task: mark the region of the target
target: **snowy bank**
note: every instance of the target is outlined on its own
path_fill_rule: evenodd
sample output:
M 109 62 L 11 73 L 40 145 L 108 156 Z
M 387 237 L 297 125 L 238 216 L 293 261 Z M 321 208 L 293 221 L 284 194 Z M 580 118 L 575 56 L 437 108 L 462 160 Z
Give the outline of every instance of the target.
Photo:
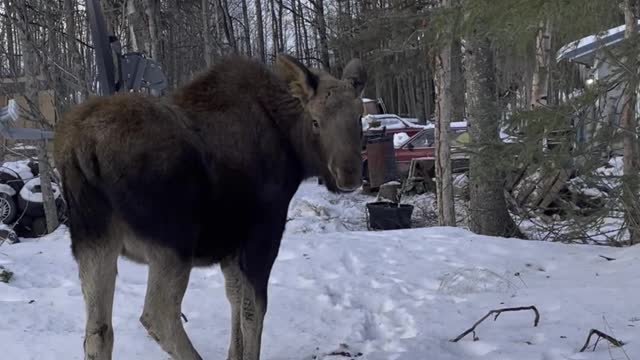
M 352 353 L 362 352 L 361 360 L 484 359 L 548 360 L 625 358 L 621 351 L 601 341 L 596 352 L 578 353 L 590 328 L 598 328 L 628 343 L 624 348 L 631 359 L 640 358 L 640 279 L 640 248 L 613 248 L 503 239 L 479 236 L 455 228 L 431 228 L 386 232 L 343 232 L 327 234 L 286 234 L 270 283 L 270 301 L 263 339 L 263 358 L 275 360 L 350 359 L 326 354 L 346 344 Z M 0 263 L 15 273 L 10 284 L 0 283 L 0 344 L 3 359 L 81 359 L 85 315 L 75 264 L 71 256 L 67 231 L 63 227 L 48 237 L 0 248 Z M 189 321 L 184 326 L 204 359 L 218 359 L 226 356 L 230 320 L 222 276 L 218 268 L 194 269 L 182 309 Z M 114 306 L 115 359 L 168 359 L 138 322 L 142 308 L 147 274 L 146 267 L 121 259 Z M 477 327 L 478 342 L 467 338 L 456 344 L 448 341 L 470 326 L 490 309 L 535 304 L 541 313 L 540 326 L 532 327 L 533 315 L 528 312 L 503 314 L 496 322 L 490 320 Z M 599 254 L 616 259 L 609 262 Z

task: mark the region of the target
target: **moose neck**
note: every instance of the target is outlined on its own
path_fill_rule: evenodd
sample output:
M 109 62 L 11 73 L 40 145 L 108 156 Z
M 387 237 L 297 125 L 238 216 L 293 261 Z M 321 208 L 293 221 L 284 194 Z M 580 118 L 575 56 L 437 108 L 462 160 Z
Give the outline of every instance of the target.
M 314 140 L 311 129 L 311 123 L 299 99 L 292 96 L 286 90 L 282 92 L 278 91 L 274 91 L 262 94 L 266 97 L 260 101 L 281 134 L 285 143 L 290 146 L 301 169 L 303 178 L 319 175 L 320 172 L 318 168 L 321 161 L 317 148 L 314 144 Z
M 261 126 L 272 126 L 278 131 L 284 150 L 292 155 L 301 179 L 317 175 L 322 163 L 318 147 L 314 145 L 311 130 L 311 123 L 305 114 L 302 103 L 290 94 L 287 84 L 274 73 L 263 65 L 243 58 L 231 58 L 216 65 L 198 78 L 177 91 L 172 97 L 172 101 L 180 107 L 195 113 L 206 113 L 235 104 L 241 104 L 245 106 L 246 102 L 236 103 L 238 94 L 246 98 L 255 100 L 264 112 L 266 119 L 247 119 L 247 121 L 259 121 Z M 272 124 L 264 123 L 264 120 L 270 121 Z

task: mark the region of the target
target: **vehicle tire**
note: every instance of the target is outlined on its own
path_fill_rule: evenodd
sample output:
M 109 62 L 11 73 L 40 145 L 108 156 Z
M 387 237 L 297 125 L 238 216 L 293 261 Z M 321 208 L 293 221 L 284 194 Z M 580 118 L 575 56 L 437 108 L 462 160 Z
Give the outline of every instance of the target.
M 40 237 L 48 234 L 46 220 L 44 217 L 38 217 L 34 219 L 31 225 L 31 233 L 32 237 Z
M 0 222 L 7 224 L 12 223 L 16 217 L 18 212 L 18 209 L 16 204 L 12 197 L 4 193 L 0 193 Z
M 17 192 L 15 193 L 19 193 L 21 189 L 24 185 L 24 182 L 17 173 L 10 173 L 6 171 L 0 171 L 0 183 L 9 185 L 12 188 Z
M 39 175 L 39 163 L 35 161 L 31 160 L 32 161 L 29 161 L 27 165 L 30 169 L 34 177 L 38 177 Z
M 64 224 L 66 225 L 68 221 L 68 210 L 66 202 L 62 196 L 57 199 L 56 200 L 56 204 L 58 217 L 60 224 Z
M 14 226 L 14 230 L 19 237 L 22 238 L 28 238 L 32 236 L 31 233 L 31 228 L 32 218 L 29 216 L 25 214 L 21 214 L 20 221 Z
M 0 245 L 5 241 L 9 244 L 15 244 L 20 242 L 19 238 L 17 234 L 11 227 L 4 225 L 0 227 Z
M 364 160 L 362 166 L 362 179 L 368 181 L 369 179 L 368 165 L 368 161 L 366 160 Z
M 34 201 L 27 196 L 30 193 L 35 193 L 39 192 L 39 178 L 35 178 L 31 180 L 26 182 L 23 188 L 20 192 L 18 196 L 18 205 L 20 210 L 25 212 L 25 214 L 35 218 L 39 217 L 44 216 L 44 204 L 40 201 Z M 59 190 L 54 193 L 56 203 L 58 203 L 60 196 Z

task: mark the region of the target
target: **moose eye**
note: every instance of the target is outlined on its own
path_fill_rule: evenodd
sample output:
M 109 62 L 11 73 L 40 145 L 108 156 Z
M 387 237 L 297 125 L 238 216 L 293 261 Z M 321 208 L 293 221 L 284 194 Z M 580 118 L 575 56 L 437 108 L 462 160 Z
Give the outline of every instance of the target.
M 319 129 L 319 124 L 317 120 L 312 120 L 312 125 L 314 129 Z

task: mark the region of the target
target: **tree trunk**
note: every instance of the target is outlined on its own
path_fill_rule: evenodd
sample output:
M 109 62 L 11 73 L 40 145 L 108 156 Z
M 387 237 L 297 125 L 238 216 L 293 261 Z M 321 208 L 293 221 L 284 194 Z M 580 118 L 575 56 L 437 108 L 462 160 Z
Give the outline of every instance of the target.
M 136 6 L 136 0 L 128 0 L 127 5 L 127 14 L 129 26 L 129 36 L 131 44 L 131 50 L 141 52 L 147 50 L 148 46 L 140 29 L 141 27 L 142 17 L 138 10 Z
M 234 28 L 233 25 L 233 21 L 230 14 L 229 4 L 227 0 L 220 0 L 220 8 L 222 9 L 223 17 L 223 21 L 225 32 L 226 37 L 229 45 L 234 53 L 237 53 L 238 49 L 236 41 Z
M 209 67 L 213 65 L 213 39 L 211 35 L 210 18 L 211 13 L 210 11 L 209 0 L 202 0 L 202 21 L 204 48 L 204 58 L 206 66 Z
M 320 50 L 321 59 L 323 67 L 327 72 L 330 72 L 330 60 L 328 43 L 327 28 L 325 19 L 324 0 L 314 0 L 313 2 L 316 6 L 315 5 L 316 17 L 316 23 L 319 40 Z
M 277 1 L 278 5 L 278 20 L 277 25 L 279 37 L 279 42 L 280 46 L 279 51 L 281 52 L 285 52 L 286 48 L 285 41 L 286 36 L 285 33 L 285 28 L 283 24 L 284 10 L 284 9 L 282 1 L 284 0 L 279 0 Z
M 422 81 L 423 85 L 424 98 L 425 110 L 424 108 L 425 114 L 425 124 L 431 120 L 432 114 L 434 111 L 434 96 L 433 77 L 429 75 L 431 72 L 427 66 L 427 70 L 424 72 Z
M 145 14 L 147 15 L 148 23 L 148 28 L 150 40 L 150 52 L 152 59 L 161 64 L 163 63 L 161 47 L 160 27 L 160 4 L 159 0 L 145 0 Z
M 402 85 L 400 76 L 396 75 L 395 79 L 396 97 L 396 104 L 395 111 L 396 109 L 396 114 L 401 114 L 403 111 L 403 104 L 404 102 L 402 96 Z
M 451 26 L 445 33 L 447 38 L 435 60 L 435 72 L 434 77 L 436 93 L 435 138 L 435 156 L 436 194 L 438 214 L 438 222 L 440 226 L 456 226 L 453 186 L 449 133 L 450 123 L 453 116 L 453 101 L 452 82 L 453 70 L 454 65 L 452 48 L 454 42 L 452 38 L 457 21 L 453 21 Z M 443 0 L 440 5 L 449 9 L 452 5 L 451 0 Z
M 420 71 L 418 76 L 415 80 L 415 85 L 416 101 L 415 99 L 416 107 L 416 113 L 415 115 L 421 125 L 422 124 L 426 123 L 426 115 L 425 106 L 426 106 L 425 102 L 426 98 L 424 93 L 425 89 L 424 77 L 422 71 Z
M 407 76 L 407 93 L 410 94 L 409 101 L 409 106 L 410 110 L 409 113 L 410 117 L 418 118 L 417 103 L 417 88 L 416 79 L 412 76 Z
M 271 16 L 272 43 L 273 47 L 273 54 L 274 58 L 280 50 L 280 38 L 278 34 L 278 24 L 276 15 L 275 6 L 274 0 L 270 0 L 269 5 Z
M 510 237 L 523 237 L 507 210 L 504 191 L 505 176 L 502 170 L 497 168 L 495 158 L 499 153 L 502 145 L 499 135 L 499 122 L 500 114 L 497 105 L 495 66 L 490 40 L 484 37 L 472 34 L 467 38 L 466 47 L 465 73 L 468 101 L 469 129 L 472 150 L 470 156 L 470 229 L 477 234 Z
M 266 62 L 266 55 L 264 39 L 264 25 L 262 11 L 262 4 L 261 0 L 255 0 L 256 17 L 257 33 L 257 49 L 259 57 L 262 62 Z
M 88 97 L 88 89 L 85 80 L 86 79 L 85 68 L 82 63 L 82 57 L 75 41 L 76 31 L 76 23 L 75 8 L 72 0 L 64 0 L 64 8 L 66 19 L 67 36 L 66 36 L 68 51 L 70 55 L 70 67 L 72 72 L 77 78 L 77 83 L 78 89 L 73 89 L 72 91 L 74 102 L 77 104 L 82 102 Z
M 309 66 L 310 62 L 311 54 L 309 44 L 309 37 L 307 28 L 304 22 L 304 14 L 301 0 L 298 0 L 298 11 L 300 15 L 301 26 L 303 33 L 304 55 L 305 59 L 304 63 Z
M 304 19 L 299 19 L 297 14 L 296 7 L 296 0 L 291 0 L 291 10 L 293 22 L 294 29 L 295 45 L 295 50 L 296 58 L 299 59 L 302 57 L 302 42 L 301 37 L 300 24 L 304 25 Z
M 49 161 L 47 149 L 47 141 L 44 140 L 38 144 L 38 156 L 39 174 L 41 186 L 41 190 L 43 198 L 43 202 L 47 227 L 47 232 L 50 233 L 54 231 L 58 226 L 59 222 L 52 184 L 52 170 Z
M 551 38 L 550 23 L 548 20 L 541 22 L 536 39 L 536 66 L 533 73 L 531 92 L 531 107 L 535 108 L 546 105 L 547 101 L 549 84 L 549 71 L 551 47 Z
M 45 120 L 40 112 L 39 105 L 39 82 L 38 78 L 40 66 L 36 53 L 35 43 L 33 38 L 35 31 L 29 28 L 31 21 L 28 17 L 30 11 L 25 0 L 13 3 L 19 8 L 17 12 L 17 25 L 20 43 L 22 47 L 22 57 L 24 69 L 25 83 L 25 97 L 28 104 L 28 108 L 24 115 L 28 118 L 44 127 Z M 41 190 L 48 232 L 51 232 L 58 227 L 58 219 L 51 181 L 51 170 L 48 162 L 46 142 L 44 141 L 38 143 L 38 157 L 40 173 L 41 186 Z
M 637 55 L 631 54 L 624 60 L 625 64 L 627 82 L 623 97 L 623 109 L 621 121 L 621 128 L 623 139 L 623 200 L 625 212 L 625 220 L 629 234 L 631 245 L 640 242 L 640 206 L 638 200 L 638 146 L 636 113 L 637 91 L 638 84 L 637 80 L 639 67 Z M 636 37 L 638 31 L 637 18 L 638 0 L 624 0 L 625 24 L 625 38 Z
M 462 60 L 461 43 L 459 35 L 455 34 L 450 48 L 451 60 L 451 82 L 452 104 L 452 117 L 450 121 L 463 121 L 465 114 L 465 83 L 462 66 Z
M 248 11 L 247 0 L 241 0 L 242 9 L 244 25 L 244 43 L 246 51 L 246 55 L 250 57 L 252 56 L 251 40 L 250 25 Z
M 16 58 L 16 54 L 14 42 L 14 30 L 12 25 L 12 21 L 5 21 L 5 31 L 7 39 L 7 55 L 10 74 L 13 77 L 18 77 L 19 73 Z M 6 14 L 10 19 L 13 15 L 13 12 L 11 10 L 10 0 L 5 0 L 3 1 Z

